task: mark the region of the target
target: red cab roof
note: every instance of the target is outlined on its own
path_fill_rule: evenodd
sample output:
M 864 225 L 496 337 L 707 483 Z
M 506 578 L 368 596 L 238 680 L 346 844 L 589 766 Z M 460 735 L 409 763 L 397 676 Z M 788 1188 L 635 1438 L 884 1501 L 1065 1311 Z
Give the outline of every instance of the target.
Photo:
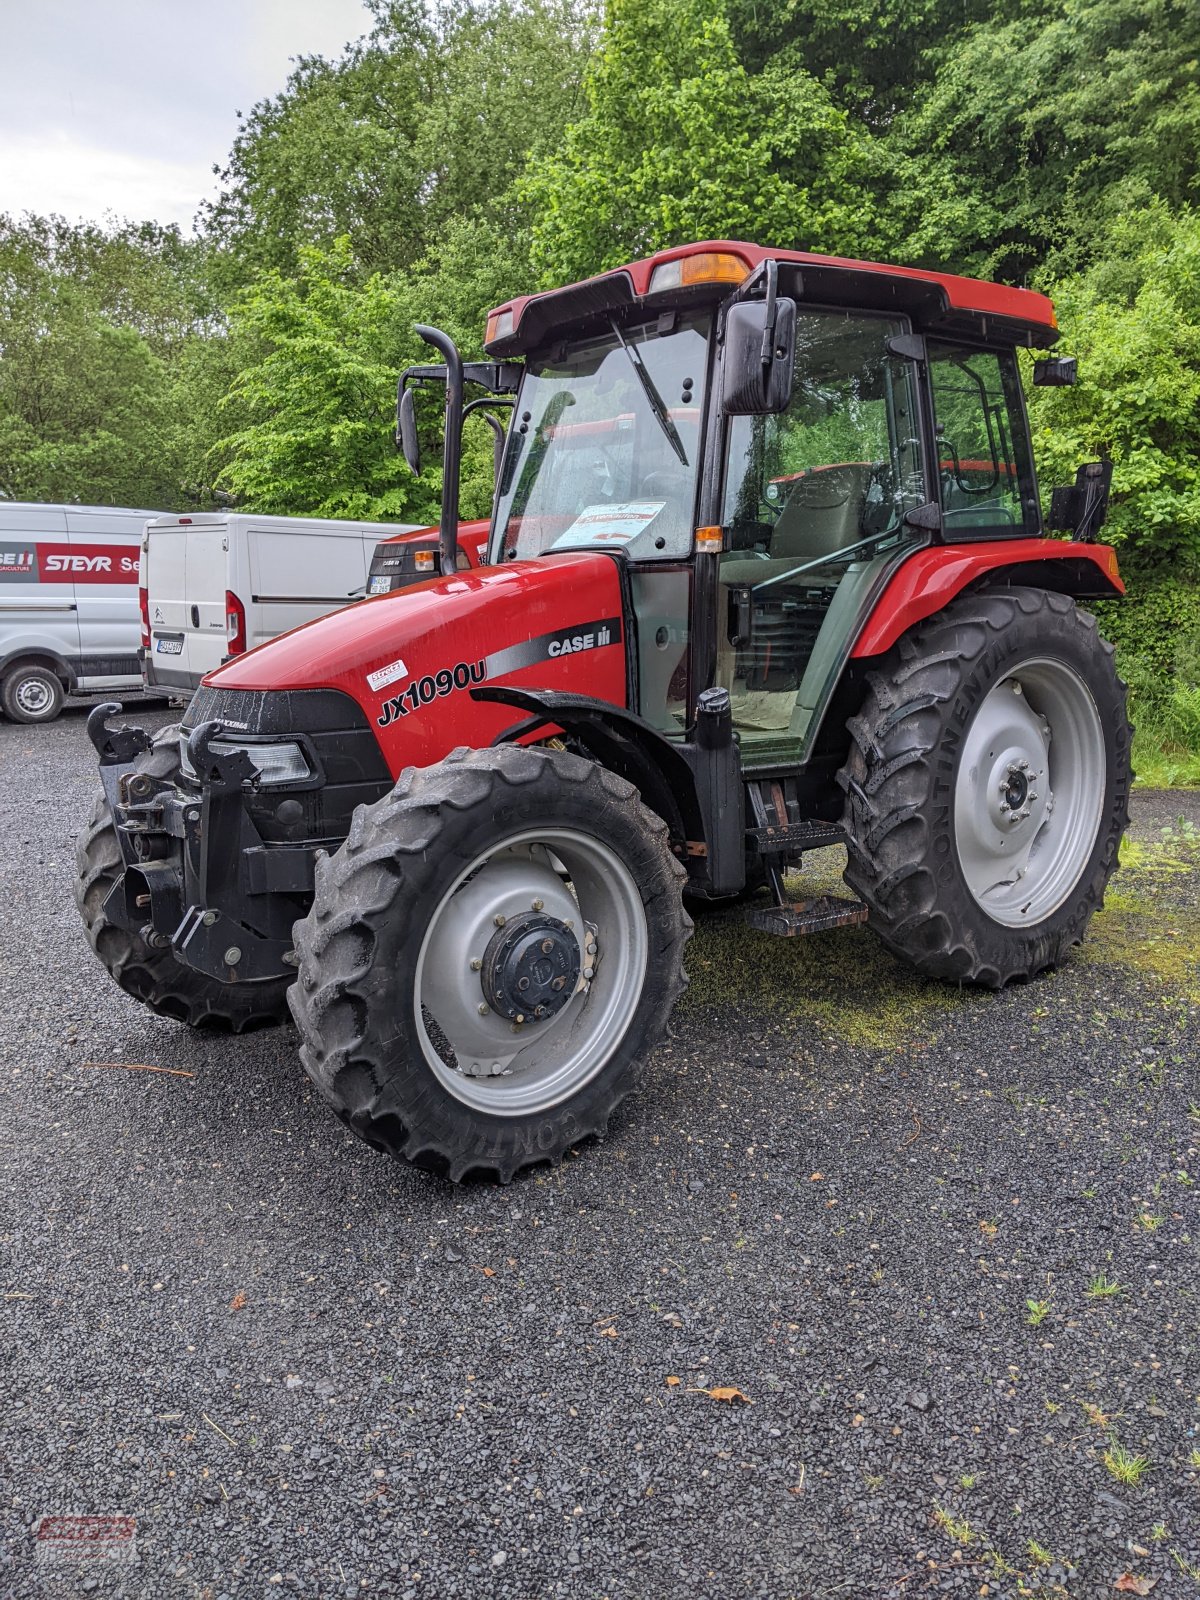
M 701 241 L 673 248 L 569 286 L 509 300 L 490 313 L 485 348 L 493 356 L 516 355 L 536 347 L 562 326 L 651 297 L 651 281 L 657 269 L 700 256 L 725 257 L 708 279 L 701 278 L 681 290 L 678 281 L 652 293 L 673 299 L 701 292 L 726 294 L 736 286 L 737 260 L 748 275 L 767 259 L 800 269 L 803 301 L 902 312 L 912 316 L 919 327 L 948 334 L 964 333 L 1016 343 L 1048 347 L 1059 337 L 1051 300 L 1037 292 L 940 272 L 766 247 L 745 241 Z

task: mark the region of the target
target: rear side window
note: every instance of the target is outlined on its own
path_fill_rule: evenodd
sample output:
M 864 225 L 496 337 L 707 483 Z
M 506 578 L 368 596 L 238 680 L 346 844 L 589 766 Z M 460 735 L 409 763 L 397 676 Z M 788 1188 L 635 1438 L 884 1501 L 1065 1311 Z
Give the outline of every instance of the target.
M 939 479 L 946 538 L 1032 536 L 1040 532 L 1031 461 L 1015 359 L 1011 355 L 930 341 L 928 347 L 936 432 Z

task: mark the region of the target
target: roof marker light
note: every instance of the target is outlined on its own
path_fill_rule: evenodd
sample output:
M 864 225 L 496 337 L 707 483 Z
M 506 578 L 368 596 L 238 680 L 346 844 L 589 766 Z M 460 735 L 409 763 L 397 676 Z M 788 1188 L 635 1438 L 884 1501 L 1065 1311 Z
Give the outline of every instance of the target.
M 652 293 L 704 283 L 742 283 L 750 270 L 742 257 L 726 252 L 702 252 L 660 264 L 654 270 L 650 279 L 648 293 Z
M 493 311 L 487 320 L 484 344 L 488 345 L 496 340 L 511 336 L 514 328 L 514 314 L 512 309 Z

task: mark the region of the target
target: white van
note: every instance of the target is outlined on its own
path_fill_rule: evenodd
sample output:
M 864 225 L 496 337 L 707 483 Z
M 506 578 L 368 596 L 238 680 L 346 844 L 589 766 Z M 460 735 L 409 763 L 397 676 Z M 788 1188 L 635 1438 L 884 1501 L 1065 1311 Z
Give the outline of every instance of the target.
M 290 629 L 361 598 L 366 592 L 371 561 L 377 542 L 418 526 L 226 513 L 161 516 L 146 526 L 141 559 L 142 644 L 146 684 L 189 691 L 222 662 Z
M 138 585 L 139 550 L 146 521 L 159 515 L 156 511 L 0 501 L 0 705 L 8 718 L 25 723 L 47 722 L 57 716 L 67 693 L 140 689 Z

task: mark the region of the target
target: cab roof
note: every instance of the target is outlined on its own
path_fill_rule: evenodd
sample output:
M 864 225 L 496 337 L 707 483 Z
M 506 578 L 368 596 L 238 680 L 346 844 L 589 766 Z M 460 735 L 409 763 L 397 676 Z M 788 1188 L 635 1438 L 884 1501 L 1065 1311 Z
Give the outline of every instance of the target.
M 1058 331 L 1051 300 L 1037 292 L 946 273 L 768 247 L 743 241 L 711 240 L 674 247 L 569 286 L 509 300 L 490 312 L 485 348 L 490 356 L 508 357 L 527 353 L 574 324 L 643 301 L 650 312 L 659 304 L 677 304 L 731 292 L 737 287 L 736 260 L 744 264 L 746 278 L 768 258 L 780 264 L 780 292 L 796 294 L 800 302 L 908 314 L 921 331 L 1042 347 L 1055 343 Z M 651 290 L 651 283 L 657 269 L 705 255 L 727 258 L 719 270 L 725 275 Z

